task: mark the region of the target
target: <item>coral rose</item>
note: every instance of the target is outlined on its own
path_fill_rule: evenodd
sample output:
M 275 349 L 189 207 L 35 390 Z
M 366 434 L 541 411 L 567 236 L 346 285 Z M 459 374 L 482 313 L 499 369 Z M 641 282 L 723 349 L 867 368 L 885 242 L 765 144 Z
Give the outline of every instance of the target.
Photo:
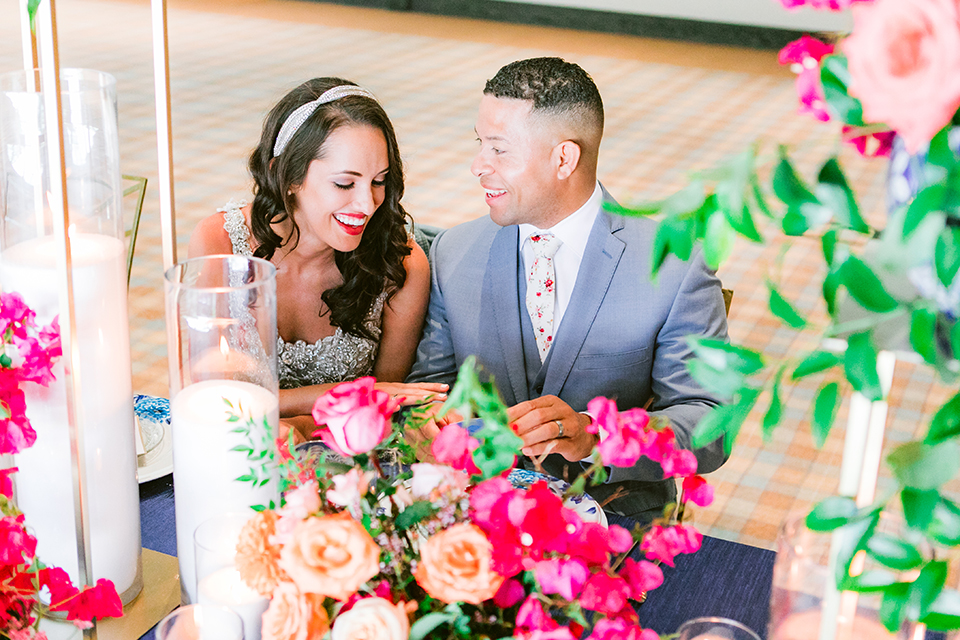
M 301 594 L 294 584 L 283 581 L 276 589 L 267 610 L 262 617 L 261 640 L 320 640 L 329 630 L 329 620 L 327 612 L 323 606 L 324 596 L 313 594 Z
M 462 601 L 477 605 L 494 596 L 505 578 L 494 572 L 491 566 L 492 546 L 482 530 L 473 524 L 459 523 L 428 538 L 421 548 L 421 559 L 415 574 L 416 581 L 430 596 L 447 603 Z
M 956 0 L 879 0 L 875 3 L 854 7 L 854 29 L 852 35 L 843 42 L 842 49 L 848 59 L 851 81 L 848 91 L 862 102 L 864 119 L 870 122 L 886 123 L 901 135 L 909 152 L 915 153 L 950 121 L 960 104 L 960 30 Z
M 278 517 L 273 511 L 264 511 L 251 518 L 241 530 L 238 541 L 235 560 L 236 567 L 245 583 L 262 595 L 269 596 L 281 581 L 287 579 L 283 571 L 279 566 L 280 548 L 270 543 L 270 539 L 274 534 Z
M 371 377 L 364 377 L 351 382 L 339 384 L 317 399 L 312 414 L 316 424 L 327 426 L 313 433 L 338 453 L 345 456 L 354 456 L 369 452 L 391 433 L 391 415 L 399 405 L 387 393 L 374 388 L 375 380 Z
M 353 607 L 336 618 L 332 631 L 331 640 L 407 640 L 410 628 L 408 619 L 403 603 L 394 604 L 387 600 L 376 596 L 359 600 Z
M 302 592 L 328 596 L 343 601 L 357 591 L 359 587 L 379 572 L 379 548 L 364 528 L 346 512 L 336 514 L 309 518 L 299 523 L 293 532 L 291 540 L 282 548 L 279 564 Z

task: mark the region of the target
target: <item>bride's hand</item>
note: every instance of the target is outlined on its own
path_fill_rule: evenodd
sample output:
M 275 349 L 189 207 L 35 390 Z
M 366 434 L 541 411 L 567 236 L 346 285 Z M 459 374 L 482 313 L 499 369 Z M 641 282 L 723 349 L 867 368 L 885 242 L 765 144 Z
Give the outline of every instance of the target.
M 449 385 L 441 383 L 418 383 L 412 384 L 385 382 L 379 382 L 375 384 L 375 388 L 388 393 L 394 399 L 404 406 L 419 405 L 435 401 L 442 402 L 446 400 Z

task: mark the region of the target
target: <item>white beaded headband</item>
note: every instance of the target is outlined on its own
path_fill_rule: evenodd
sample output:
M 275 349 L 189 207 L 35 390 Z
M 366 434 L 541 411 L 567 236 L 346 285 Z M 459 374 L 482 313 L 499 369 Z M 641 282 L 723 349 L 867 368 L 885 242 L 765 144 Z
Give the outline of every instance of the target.
M 300 106 L 290 114 L 284 122 L 277 136 L 272 155 L 276 157 L 280 155 L 301 126 L 313 113 L 321 105 L 341 99 L 348 96 L 364 96 L 376 100 L 375 96 L 367 90 L 361 87 L 353 85 L 339 85 L 328 90 L 315 100 Z

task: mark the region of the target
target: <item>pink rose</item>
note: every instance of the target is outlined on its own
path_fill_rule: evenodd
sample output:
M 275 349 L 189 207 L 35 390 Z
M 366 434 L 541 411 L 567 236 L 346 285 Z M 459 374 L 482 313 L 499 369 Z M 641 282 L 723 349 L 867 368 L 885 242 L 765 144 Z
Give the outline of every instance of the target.
M 847 57 L 851 79 L 849 91 L 862 102 L 864 119 L 869 122 L 886 123 L 901 135 L 909 152 L 916 153 L 942 128 L 949 122 L 960 104 L 960 24 L 956 0 L 879 0 L 872 4 L 854 8 L 854 32 L 841 45 Z
M 358 601 L 347 611 L 339 614 L 334 622 L 330 640 L 408 640 L 410 627 L 403 602 L 395 604 L 388 600 L 377 597 L 368 597 Z
M 682 486 L 684 499 L 702 507 L 707 507 L 712 503 L 714 494 L 714 488 L 706 482 L 702 476 L 696 475 L 685 477 Z
M 336 452 L 346 456 L 353 456 L 369 452 L 387 437 L 392 430 L 390 417 L 399 405 L 387 393 L 374 388 L 375 381 L 374 377 L 364 377 L 351 382 L 339 384 L 317 399 L 312 414 L 316 424 L 327 426 L 313 433 Z

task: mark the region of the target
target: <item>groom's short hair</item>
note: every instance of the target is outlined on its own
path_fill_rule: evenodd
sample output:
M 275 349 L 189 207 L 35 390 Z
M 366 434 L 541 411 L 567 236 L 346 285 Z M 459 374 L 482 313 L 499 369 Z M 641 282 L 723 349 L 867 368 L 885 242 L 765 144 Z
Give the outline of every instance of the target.
M 547 114 L 571 120 L 587 137 L 595 139 L 597 146 L 602 135 L 604 118 L 602 99 L 594 81 L 580 66 L 557 57 L 539 57 L 513 62 L 502 67 L 493 78 L 486 82 L 484 93 L 496 97 L 532 101 L 531 115 Z

